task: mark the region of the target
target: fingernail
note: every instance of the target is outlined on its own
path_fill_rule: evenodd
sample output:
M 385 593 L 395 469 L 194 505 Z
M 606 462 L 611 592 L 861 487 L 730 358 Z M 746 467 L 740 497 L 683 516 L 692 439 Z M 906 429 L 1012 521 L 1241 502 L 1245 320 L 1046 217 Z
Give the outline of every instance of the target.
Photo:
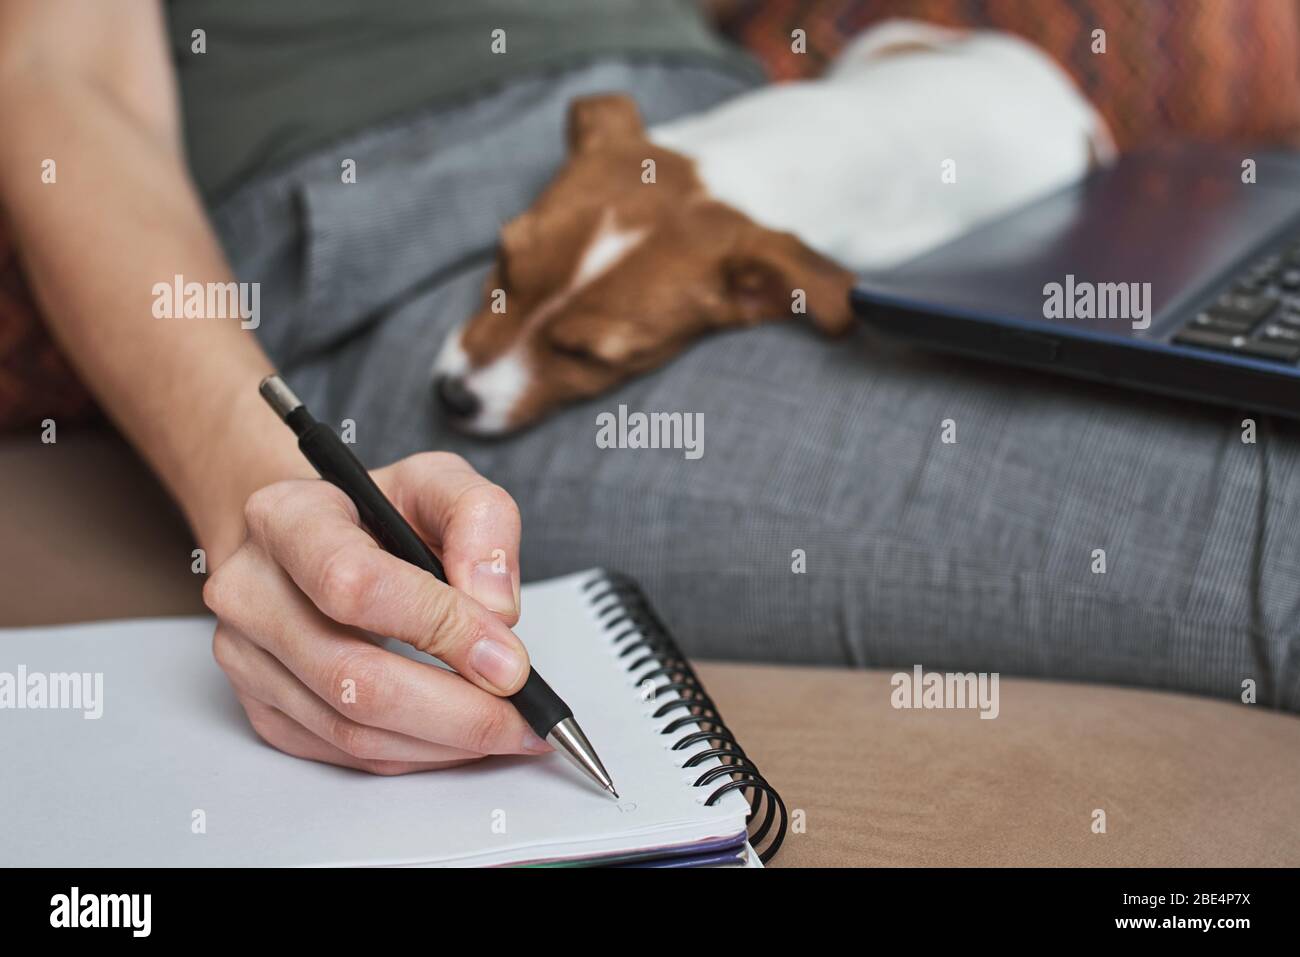
M 483 638 L 472 646 L 469 656 L 469 663 L 476 673 L 497 689 L 504 690 L 515 687 L 525 665 L 524 656 L 514 648 L 489 638 Z
M 552 746 L 529 730 L 525 735 L 521 744 L 521 749 L 526 752 L 540 754 L 550 752 L 554 750 Z
M 472 596 L 485 607 L 494 612 L 512 616 L 518 612 L 512 576 L 507 568 L 503 572 L 495 562 L 485 561 L 476 564 L 472 571 L 470 586 Z

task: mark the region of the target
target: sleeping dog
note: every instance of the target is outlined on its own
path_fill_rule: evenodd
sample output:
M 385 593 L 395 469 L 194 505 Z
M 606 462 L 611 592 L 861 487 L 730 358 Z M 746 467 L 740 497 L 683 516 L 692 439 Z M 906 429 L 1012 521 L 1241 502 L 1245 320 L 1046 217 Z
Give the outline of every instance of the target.
M 481 311 L 447 337 L 433 369 L 435 393 L 454 422 L 469 433 L 500 434 L 531 423 L 565 403 L 592 396 L 663 364 L 707 332 L 806 314 L 824 334 L 843 334 L 852 324 L 848 298 L 854 270 L 883 269 L 955 237 L 976 223 L 1069 183 L 1114 153 L 1103 121 L 1054 62 L 1025 41 L 992 32 L 963 33 L 910 21 L 893 21 L 869 30 L 849 45 L 822 79 L 763 87 L 705 112 L 646 129 L 630 96 L 612 93 L 575 100 L 569 108 L 567 162 L 530 209 L 505 225 Z

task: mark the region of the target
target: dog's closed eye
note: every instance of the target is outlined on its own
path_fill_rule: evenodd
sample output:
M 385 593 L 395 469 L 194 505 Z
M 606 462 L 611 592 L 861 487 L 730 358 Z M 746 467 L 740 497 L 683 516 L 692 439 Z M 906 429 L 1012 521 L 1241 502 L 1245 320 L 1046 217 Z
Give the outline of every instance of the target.
M 564 358 L 583 363 L 607 365 L 606 361 L 594 353 L 584 345 L 552 341 L 550 346 L 555 354 Z
M 661 337 L 653 327 L 626 317 L 581 314 L 567 317 L 547 330 L 547 343 L 555 353 L 598 367 L 617 367 L 637 360 L 660 343 Z

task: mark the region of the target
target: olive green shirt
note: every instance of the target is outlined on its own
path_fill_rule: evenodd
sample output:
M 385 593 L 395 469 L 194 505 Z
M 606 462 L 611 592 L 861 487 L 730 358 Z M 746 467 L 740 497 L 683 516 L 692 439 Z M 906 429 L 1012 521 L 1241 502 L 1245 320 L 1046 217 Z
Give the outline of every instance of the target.
M 229 191 L 247 178 L 384 119 L 473 92 L 523 73 L 616 54 L 712 59 L 737 70 L 755 73 L 754 63 L 715 35 L 691 0 L 173 0 L 168 5 L 169 34 L 178 75 L 189 164 L 201 190 L 209 199 Z

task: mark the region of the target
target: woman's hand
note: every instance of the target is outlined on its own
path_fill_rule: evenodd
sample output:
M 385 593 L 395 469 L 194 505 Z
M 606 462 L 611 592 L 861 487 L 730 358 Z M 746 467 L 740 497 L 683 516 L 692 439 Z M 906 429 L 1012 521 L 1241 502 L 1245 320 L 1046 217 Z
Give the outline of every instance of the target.
M 320 480 L 283 481 L 260 489 L 247 500 L 245 542 L 211 574 L 203 599 L 219 619 L 212 648 L 259 736 L 288 754 L 386 774 L 447 767 L 494 753 L 542 753 L 550 751 L 502 696 L 517 692 L 529 674 L 528 654 L 509 628 L 518 620 L 519 511 L 508 494 L 478 475 L 460 456 L 424 452 L 372 473 L 377 484 L 443 561 L 451 586 L 382 550 L 360 526 L 354 505 L 337 487 Z M 371 635 L 393 636 L 455 667 L 457 674 L 383 650 Z
M 179 274 L 194 283 L 235 281 L 187 172 L 162 1 L 115 4 L 70 0 L 4 0 L 0 7 L 0 206 L 45 320 L 83 379 L 181 505 L 215 569 L 204 596 L 220 620 L 213 647 L 261 737 L 291 754 L 387 773 L 442 766 L 487 754 L 549 751 L 501 695 L 517 691 L 527 676 L 528 656 L 509 628 L 517 619 L 519 517 L 512 500 L 453 455 L 420 455 L 375 473 L 375 478 L 416 529 L 440 552 L 454 589 L 380 550 L 358 525 L 354 507 L 340 491 L 318 480 L 267 483 L 309 471 L 289 432 L 263 405 L 256 384 L 274 369 L 250 331 L 231 321 L 158 321 L 152 318 L 154 284 Z M 458 675 L 384 651 L 366 633 L 392 635 L 432 653 L 457 669 Z M 41 185 L 42 161 L 58 157 L 58 186 Z M 246 497 L 247 525 L 231 520 Z

